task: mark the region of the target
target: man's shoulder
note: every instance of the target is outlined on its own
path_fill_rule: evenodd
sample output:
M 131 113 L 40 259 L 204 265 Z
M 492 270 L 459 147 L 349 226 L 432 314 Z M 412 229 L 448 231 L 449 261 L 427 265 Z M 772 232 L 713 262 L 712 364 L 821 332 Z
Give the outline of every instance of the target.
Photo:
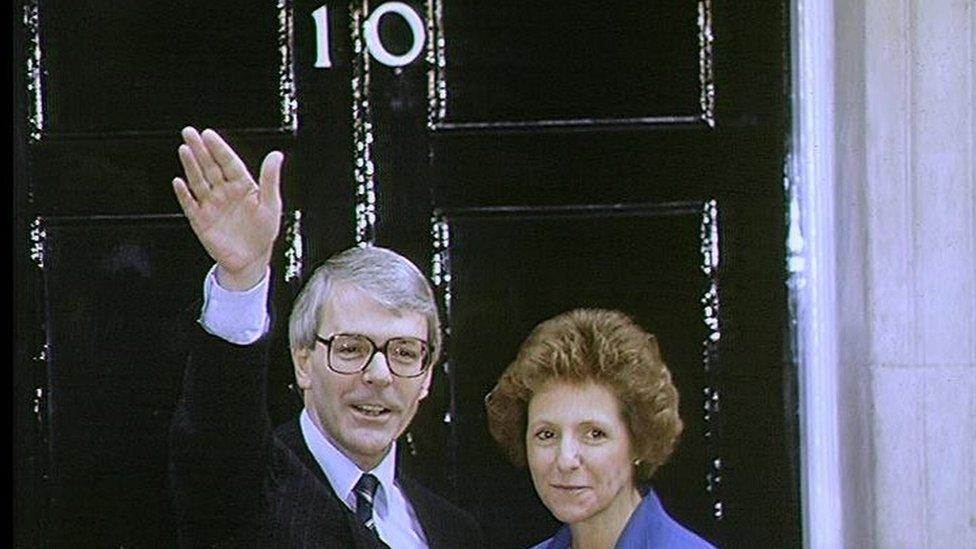
M 296 417 L 278 425 L 274 430 L 275 437 L 282 441 L 286 446 L 293 447 L 303 442 L 299 420 L 296 415 Z
M 344 516 L 345 509 L 305 444 L 297 418 L 275 427 L 270 457 L 265 489 L 270 505 L 278 508 L 273 516 L 293 509 L 298 513 L 308 514 L 308 509 L 316 509 L 316 514 L 325 515 Z
M 274 431 L 274 440 L 275 446 L 274 451 L 276 455 L 274 461 L 278 462 L 279 467 L 283 466 L 302 470 L 308 476 L 312 476 L 316 478 L 327 487 L 330 487 L 322 471 L 308 447 L 303 436 L 298 416 L 277 426 Z

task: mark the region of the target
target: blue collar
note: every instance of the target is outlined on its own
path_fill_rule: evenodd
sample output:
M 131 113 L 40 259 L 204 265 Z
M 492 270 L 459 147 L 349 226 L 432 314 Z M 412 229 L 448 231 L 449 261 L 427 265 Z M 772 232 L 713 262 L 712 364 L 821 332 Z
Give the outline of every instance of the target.
M 635 549 L 649 547 L 680 547 L 684 546 L 707 547 L 703 541 L 701 545 L 693 542 L 688 544 L 691 540 L 700 541 L 697 537 L 677 523 L 667 514 L 653 490 L 649 489 L 628 520 L 616 544 L 616 549 Z M 572 549 L 572 532 L 569 525 L 563 525 L 553 537 L 537 545 L 534 549 Z

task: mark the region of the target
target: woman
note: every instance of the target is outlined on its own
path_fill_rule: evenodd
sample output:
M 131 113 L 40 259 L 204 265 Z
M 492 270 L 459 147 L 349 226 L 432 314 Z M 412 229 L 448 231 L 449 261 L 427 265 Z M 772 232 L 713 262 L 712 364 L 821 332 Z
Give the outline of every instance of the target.
M 548 549 L 614 547 L 692 548 L 712 546 L 668 516 L 652 489 L 644 488 L 658 467 L 670 456 L 683 426 L 678 414 L 678 395 L 654 338 L 625 315 L 616 311 L 581 309 L 564 313 L 541 323 L 533 330 L 486 400 L 490 432 L 517 466 L 528 464 L 535 488 L 544 504 L 566 526 L 536 547 Z

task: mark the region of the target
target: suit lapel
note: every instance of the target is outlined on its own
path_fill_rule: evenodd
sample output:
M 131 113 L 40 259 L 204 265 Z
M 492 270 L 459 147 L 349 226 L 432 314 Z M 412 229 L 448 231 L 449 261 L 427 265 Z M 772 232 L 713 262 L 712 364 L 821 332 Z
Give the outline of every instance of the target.
M 443 517 L 439 516 L 426 489 L 405 475 L 397 471 L 397 481 L 411 504 L 423 529 L 429 547 L 444 547 L 448 545 L 442 527 Z
M 279 427 L 276 432 L 277 436 L 292 453 L 297 456 L 306 469 L 312 472 L 315 476 L 335 497 L 336 495 L 323 471 L 308 448 L 302 435 L 300 425 L 297 419 L 287 422 Z
M 354 514 L 341 500 L 329 482 L 324 472 L 308 448 L 301 433 L 300 425 L 297 419 L 280 426 L 275 433 L 281 442 L 301 464 L 303 468 L 317 479 L 316 490 L 323 495 L 324 505 L 321 511 L 323 517 L 336 517 L 332 520 L 324 520 L 320 527 L 327 532 L 342 538 L 341 531 L 351 535 L 356 549 L 389 549 L 374 533 L 358 522 Z

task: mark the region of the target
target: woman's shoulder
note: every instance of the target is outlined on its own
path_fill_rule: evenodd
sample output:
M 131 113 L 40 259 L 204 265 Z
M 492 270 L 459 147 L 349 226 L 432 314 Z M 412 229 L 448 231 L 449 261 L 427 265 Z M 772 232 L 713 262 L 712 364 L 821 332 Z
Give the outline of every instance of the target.
M 572 537 L 568 526 L 564 525 L 556 532 L 555 535 L 537 544 L 530 547 L 530 549 L 570 549 L 572 546 Z
M 626 527 L 617 544 L 618 549 L 634 549 L 648 547 L 672 549 L 714 549 L 713 545 L 688 528 L 673 519 L 665 510 L 654 492 L 649 490 L 639 507 Z

